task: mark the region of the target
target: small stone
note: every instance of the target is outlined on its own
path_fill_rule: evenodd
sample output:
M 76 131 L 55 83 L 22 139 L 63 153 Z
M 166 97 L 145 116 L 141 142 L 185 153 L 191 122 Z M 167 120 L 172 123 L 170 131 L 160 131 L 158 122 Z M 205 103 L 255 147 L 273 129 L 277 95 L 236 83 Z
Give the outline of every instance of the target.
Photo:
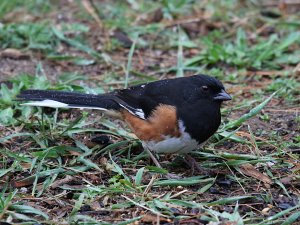
M 269 213 L 270 208 L 265 208 L 261 211 L 263 215 L 268 215 Z

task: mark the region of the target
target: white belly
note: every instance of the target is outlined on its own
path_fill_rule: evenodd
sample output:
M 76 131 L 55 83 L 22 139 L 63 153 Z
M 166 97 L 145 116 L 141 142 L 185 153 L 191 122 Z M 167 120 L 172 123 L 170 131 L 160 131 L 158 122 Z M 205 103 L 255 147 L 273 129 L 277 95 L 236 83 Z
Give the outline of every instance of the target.
M 176 153 L 180 154 L 183 153 L 187 153 L 198 148 L 199 144 L 196 140 L 192 139 L 190 135 L 186 132 L 185 133 L 185 128 L 182 122 L 183 121 L 179 121 L 179 129 L 181 134 L 180 137 L 165 137 L 165 140 L 157 142 L 155 141 L 151 141 L 143 142 L 143 146 L 153 152 L 158 153 Z

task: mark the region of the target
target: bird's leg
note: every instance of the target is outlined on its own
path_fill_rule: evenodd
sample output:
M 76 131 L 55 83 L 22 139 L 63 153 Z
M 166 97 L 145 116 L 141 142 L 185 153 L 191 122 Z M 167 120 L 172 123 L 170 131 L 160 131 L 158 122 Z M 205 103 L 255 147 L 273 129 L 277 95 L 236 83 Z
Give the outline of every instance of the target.
M 162 167 L 156 158 L 152 153 L 147 147 L 144 147 L 144 148 L 147 152 L 153 161 L 154 163 L 157 167 L 162 169 Z
M 150 150 L 146 147 L 144 147 L 144 148 L 147 152 L 153 161 L 155 165 L 159 168 L 163 169 L 162 167 L 156 158 Z M 181 177 L 175 174 L 169 173 L 165 175 L 166 178 L 171 179 L 180 179 Z

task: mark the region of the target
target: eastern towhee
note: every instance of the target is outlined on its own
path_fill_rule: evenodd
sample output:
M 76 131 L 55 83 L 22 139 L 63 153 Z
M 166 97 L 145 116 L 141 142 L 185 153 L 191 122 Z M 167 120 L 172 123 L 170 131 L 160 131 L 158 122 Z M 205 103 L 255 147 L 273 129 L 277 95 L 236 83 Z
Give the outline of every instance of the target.
M 135 86 L 125 89 L 116 90 L 110 93 L 97 95 L 70 92 L 46 90 L 28 90 L 22 91 L 17 97 L 20 101 L 32 101 L 23 105 L 62 108 L 98 109 L 109 115 L 116 114 L 125 121 L 136 135 L 142 142 L 143 146 L 150 154 L 156 165 L 160 167 L 156 159 L 151 153 L 187 153 L 198 148 L 204 142 L 217 131 L 221 121 L 221 117 L 220 108 L 223 101 L 231 100 L 231 96 L 226 92 L 222 83 L 218 80 L 212 77 L 205 75 L 194 75 L 194 76 L 162 80 Z

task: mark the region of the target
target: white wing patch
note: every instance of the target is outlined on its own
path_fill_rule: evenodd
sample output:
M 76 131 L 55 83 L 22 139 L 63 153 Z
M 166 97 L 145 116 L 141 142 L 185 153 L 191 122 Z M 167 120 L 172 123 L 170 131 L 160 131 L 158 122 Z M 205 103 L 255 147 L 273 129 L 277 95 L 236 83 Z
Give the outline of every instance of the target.
M 120 103 L 118 103 L 118 104 L 132 114 L 138 116 L 140 118 L 145 120 L 145 115 L 142 109 L 135 108 L 128 106 L 126 106 Z
M 139 117 L 143 119 L 145 119 L 145 115 L 142 109 L 136 109 L 135 114 Z

